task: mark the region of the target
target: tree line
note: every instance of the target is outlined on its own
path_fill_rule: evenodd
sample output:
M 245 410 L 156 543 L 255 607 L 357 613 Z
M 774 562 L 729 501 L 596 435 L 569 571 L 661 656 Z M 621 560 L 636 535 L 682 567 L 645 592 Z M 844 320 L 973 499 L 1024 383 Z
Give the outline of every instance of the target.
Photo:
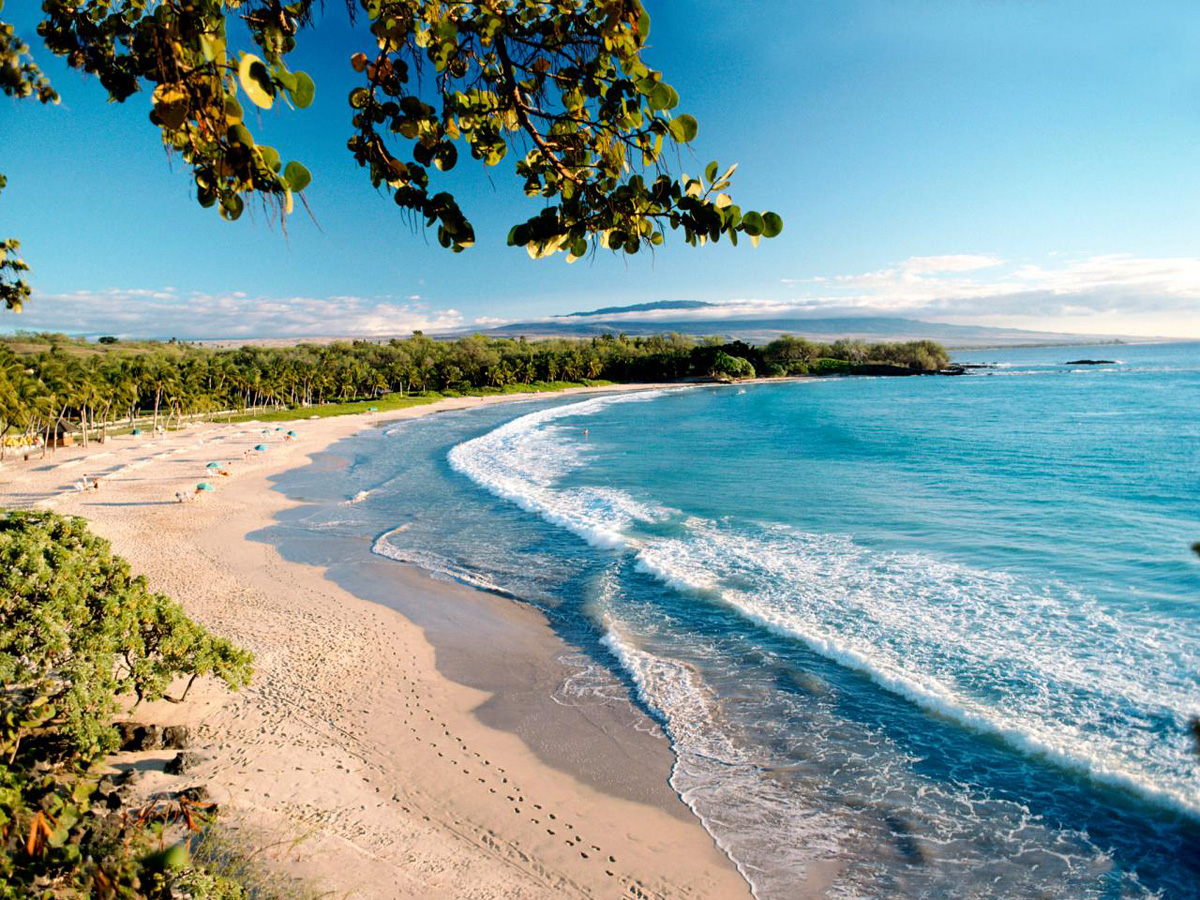
M 660 382 L 694 378 L 722 379 L 879 371 L 884 373 L 931 372 L 948 365 L 946 349 L 930 341 L 870 344 L 849 339 L 826 344 L 787 335 L 761 347 L 712 337 L 699 340 L 675 334 L 635 337 L 607 334 L 590 339 L 555 339 L 535 342 L 478 335 L 440 342 L 418 332 L 407 338 L 380 342 L 360 341 L 290 347 L 219 349 L 184 343 L 122 342 L 105 337 L 95 344 L 53 335 L 24 335 L 0 344 L 0 446 L 48 445 L 64 429 L 81 432 L 81 440 L 104 439 L 112 426 L 135 426 L 143 416 L 152 428 L 190 416 L 268 408 L 301 408 L 330 403 L 377 399 L 387 395 L 456 394 L 567 382 Z

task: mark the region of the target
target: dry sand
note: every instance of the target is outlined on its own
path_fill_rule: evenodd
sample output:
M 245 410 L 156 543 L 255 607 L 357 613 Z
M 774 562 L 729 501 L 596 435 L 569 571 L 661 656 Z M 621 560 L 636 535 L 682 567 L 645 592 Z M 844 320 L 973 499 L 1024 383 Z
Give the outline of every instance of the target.
M 399 608 L 441 610 L 421 628 L 392 608 L 360 598 L 333 583 L 321 568 L 284 561 L 273 546 L 246 538 L 291 503 L 271 486 L 270 476 L 307 463 L 309 455 L 374 424 L 514 398 L 450 400 L 395 413 L 296 422 L 299 440 L 287 443 L 273 425 L 202 425 L 154 439 L 127 437 L 0 468 L 0 505 L 44 507 L 85 517 L 155 588 L 178 598 L 192 617 L 257 654 L 253 684 L 237 694 L 198 684 L 186 704 L 137 709 L 137 720 L 194 726 L 194 748 L 205 760 L 184 780 L 203 784 L 268 860 L 335 896 L 385 898 L 750 897 L 748 885 L 667 785 L 672 757 L 663 735 L 626 703 L 574 706 L 552 702 L 563 673 L 557 660 L 568 651 L 535 610 L 429 578 L 386 560 L 372 576 L 404 600 Z M 165 754 L 123 761 L 145 770 L 143 785 L 181 786 L 160 773 Z M 172 502 L 173 494 L 204 480 L 215 482 L 217 491 L 185 505 Z M 84 473 L 102 478 L 99 491 L 74 492 L 70 485 Z M 209 460 L 233 460 L 230 477 L 204 475 Z M 242 452 L 266 439 L 270 452 L 245 460 Z

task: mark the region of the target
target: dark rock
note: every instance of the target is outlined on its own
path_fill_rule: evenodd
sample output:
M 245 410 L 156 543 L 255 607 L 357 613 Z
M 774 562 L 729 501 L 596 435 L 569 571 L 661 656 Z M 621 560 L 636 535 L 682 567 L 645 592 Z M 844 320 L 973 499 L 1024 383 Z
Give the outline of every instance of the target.
M 125 751 L 143 751 L 160 749 L 164 746 L 162 730 L 159 726 L 151 724 L 142 724 L 131 722 L 116 723 L 120 739 L 120 750 Z
M 185 750 L 190 744 L 191 738 L 190 729 L 186 726 L 178 725 L 176 726 L 167 726 L 162 729 L 162 740 L 164 748 L 180 750 Z
M 921 374 L 920 370 L 914 369 L 909 367 L 886 364 L 867 363 L 854 366 L 853 371 L 856 375 L 892 377 L 897 376 L 901 377 Z
M 173 758 L 166 763 L 164 770 L 167 774 L 176 775 L 185 773 L 193 769 L 198 765 L 203 762 L 203 758 L 196 753 L 188 752 L 180 752 Z
M 118 810 L 125 804 L 125 798 L 121 792 L 117 791 L 113 791 L 103 795 L 104 803 L 105 807 L 110 810 Z
M 1116 360 L 1081 359 L 1066 362 L 1065 365 L 1112 365 L 1116 364 Z

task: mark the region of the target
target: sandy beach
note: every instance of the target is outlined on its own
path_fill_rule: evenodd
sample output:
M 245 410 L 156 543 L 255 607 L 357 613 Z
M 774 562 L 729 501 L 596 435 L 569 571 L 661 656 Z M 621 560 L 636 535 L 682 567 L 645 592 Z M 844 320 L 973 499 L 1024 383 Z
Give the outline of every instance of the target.
M 238 695 L 199 685 L 185 705 L 160 704 L 134 711 L 137 721 L 192 725 L 200 763 L 184 780 L 204 784 L 261 856 L 333 896 L 374 898 L 749 897 L 747 883 L 667 784 L 673 757 L 661 731 L 627 704 L 566 705 L 552 701 L 567 648 L 537 611 L 381 560 L 364 578 L 431 616 L 408 616 L 336 585 L 321 568 L 285 561 L 273 547 L 249 537 L 291 503 L 270 480 L 358 430 L 401 419 L 521 398 L 449 400 L 381 416 L 354 416 L 287 423 L 299 438 L 288 443 L 274 424 L 198 425 L 154 439 L 126 437 L 0 467 L 0 504 L 84 516 L 152 586 L 180 600 L 192 617 L 257 654 L 253 684 Z M 178 782 L 160 773 L 166 753 L 121 760 L 142 769 L 147 787 Z M 172 498 L 203 480 L 215 482 L 216 491 L 181 505 Z M 99 491 L 77 492 L 71 485 L 85 473 L 102 480 Z M 230 461 L 229 476 L 205 476 L 210 460 Z M 247 458 L 244 451 L 265 440 L 270 451 Z

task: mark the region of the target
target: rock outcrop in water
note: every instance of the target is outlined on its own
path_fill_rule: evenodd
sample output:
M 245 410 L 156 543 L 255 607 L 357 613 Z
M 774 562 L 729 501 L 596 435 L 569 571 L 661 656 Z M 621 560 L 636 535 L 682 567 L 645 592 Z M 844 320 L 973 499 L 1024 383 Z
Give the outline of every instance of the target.
M 1082 359 L 1080 360 L 1069 361 L 1064 364 L 1067 365 L 1111 365 L 1116 364 L 1116 360 L 1104 360 Z

